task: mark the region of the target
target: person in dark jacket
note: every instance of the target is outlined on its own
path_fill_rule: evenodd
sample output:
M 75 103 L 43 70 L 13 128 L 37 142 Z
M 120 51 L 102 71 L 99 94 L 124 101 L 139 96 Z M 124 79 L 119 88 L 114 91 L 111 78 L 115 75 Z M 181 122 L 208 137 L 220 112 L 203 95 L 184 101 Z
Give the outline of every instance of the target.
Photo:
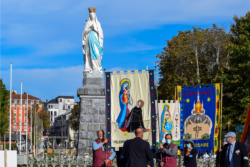
M 234 132 L 230 132 L 225 135 L 225 136 L 227 139 L 228 144 L 227 144 L 223 147 L 221 159 L 221 162 L 223 162 L 221 167 L 247 167 L 248 165 L 248 159 L 246 149 L 243 143 L 241 143 L 238 141 L 236 141 L 236 135 Z
M 186 141 L 186 147 L 184 153 L 184 160 L 183 167 L 197 167 L 196 159 L 197 151 L 194 147 L 194 142 L 192 140 L 188 139 Z
M 225 135 L 223 141 L 221 145 L 222 145 L 221 149 L 218 149 L 216 153 L 216 167 L 223 167 L 224 161 L 221 161 L 222 157 L 223 149 L 225 146 L 225 145 L 229 144 L 226 142 L 226 138 Z
M 138 128 L 135 130 L 135 134 L 136 136 L 134 139 L 128 140 L 124 143 L 123 147 L 123 151 L 122 154 L 124 158 L 124 167 L 148 167 L 149 165 L 149 161 L 152 161 L 153 159 L 152 154 L 150 150 L 150 146 L 149 143 L 143 140 L 143 130 L 142 128 Z

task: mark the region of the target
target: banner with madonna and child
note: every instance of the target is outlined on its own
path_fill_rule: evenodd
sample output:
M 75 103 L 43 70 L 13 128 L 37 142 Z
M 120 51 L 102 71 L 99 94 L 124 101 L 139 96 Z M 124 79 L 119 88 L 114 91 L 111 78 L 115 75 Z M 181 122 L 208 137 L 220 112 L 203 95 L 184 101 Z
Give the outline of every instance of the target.
M 152 149 L 156 147 L 156 124 L 155 103 L 154 70 L 144 70 L 140 71 L 133 71 L 105 72 L 106 92 L 106 111 L 107 127 L 108 149 L 112 147 L 117 150 L 121 147 L 123 147 L 124 142 L 135 137 L 135 130 L 139 127 L 143 129 L 144 131 L 143 139 L 149 142 Z
M 191 84 L 189 89 L 186 85 L 181 91 L 181 110 L 183 111 L 183 115 L 181 119 L 181 129 L 183 129 L 181 133 L 181 143 L 180 147 L 182 150 L 185 145 L 185 140 L 190 139 L 194 141 L 194 145 L 197 150 L 202 150 L 203 152 L 206 150 L 210 152 L 212 150 L 216 151 L 218 148 L 219 120 L 220 122 L 220 84 L 215 84 L 214 87 L 211 83 L 208 88 L 205 84 L 201 88 L 198 84 L 195 89 Z
M 157 142 L 158 144 L 160 142 L 165 143 L 165 135 L 169 133 L 172 134 L 172 142 L 177 145 L 180 146 L 180 115 L 181 117 L 180 108 L 180 101 L 178 100 L 160 100 L 157 104 L 157 100 L 156 99 L 156 103 L 158 107 L 157 109 L 159 114 L 159 118 L 157 121 L 159 120 L 159 123 L 157 123 Z

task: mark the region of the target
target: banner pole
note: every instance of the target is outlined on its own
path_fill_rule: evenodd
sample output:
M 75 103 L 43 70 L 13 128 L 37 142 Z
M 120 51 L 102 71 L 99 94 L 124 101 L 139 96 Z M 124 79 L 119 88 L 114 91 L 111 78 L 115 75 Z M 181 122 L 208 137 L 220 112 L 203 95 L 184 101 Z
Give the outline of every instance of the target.
M 221 144 L 222 138 L 222 112 L 223 98 L 223 83 L 221 83 L 221 103 L 220 108 L 221 106 L 220 111 L 221 109 L 220 122 L 220 149 L 222 146 L 222 142 Z
M 176 94 L 177 88 L 176 87 L 178 86 L 175 86 L 175 88 L 174 99 L 176 102 Z
M 105 123 L 106 129 L 105 127 L 106 131 L 105 134 L 106 132 L 106 140 L 108 136 L 107 131 L 107 113 L 106 109 L 107 111 L 106 101 L 106 97 L 105 98 Z M 105 89 L 105 97 L 106 95 L 107 97 L 106 92 L 106 69 L 104 69 L 104 75 Z M 108 145 L 106 142 L 105 155 L 105 161 L 106 163 L 107 157 L 107 145 Z M 104 166 L 106 167 L 107 165 L 108 164 L 104 163 Z M 104 136 L 103 137 L 104 139 Z
M 160 119 L 158 118 L 160 118 L 158 106 L 158 85 L 157 70 L 157 66 L 155 66 L 155 74 L 156 72 L 155 76 L 156 80 L 155 78 L 156 82 L 156 92 L 157 102 L 155 103 L 156 107 L 157 114 L 158 124 L 158 129 L 159 135 L 158 133 L 159 141 L 159 145 L 161 143 L 160 140 L 160 126 L 161 128 L 160 123 Z M 162 154 L 160 154 L 160 158 L 162 162 Z

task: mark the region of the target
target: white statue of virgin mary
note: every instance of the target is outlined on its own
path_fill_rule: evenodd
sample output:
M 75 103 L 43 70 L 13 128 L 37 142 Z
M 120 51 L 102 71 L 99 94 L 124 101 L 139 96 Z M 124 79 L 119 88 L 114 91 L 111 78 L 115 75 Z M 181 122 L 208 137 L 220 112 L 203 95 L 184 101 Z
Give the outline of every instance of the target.
M 85 66 L 84 68 L 84 72 L 87 72 L 92 73 L 93 71 L 102 72 L 102 68 L 101 63 L 103 52 L 103 32 L 100 23 L 97 19 L 95 11 L 96 11 L 96 8 L 94 7 L 90 8 L 88 8 L 89 10 L 89 17 L 85 25 L 82 36 L 82 46 L 84 57 Z

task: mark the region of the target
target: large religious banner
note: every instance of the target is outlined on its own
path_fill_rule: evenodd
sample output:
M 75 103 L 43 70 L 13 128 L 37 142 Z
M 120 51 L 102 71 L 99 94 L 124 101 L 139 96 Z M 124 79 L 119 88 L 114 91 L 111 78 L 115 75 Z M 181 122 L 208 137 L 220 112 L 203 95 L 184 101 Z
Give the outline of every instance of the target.
M 106 110 L 107 128 L 108 148 L 114 147 L 116 150 L 120 147 L 123 147 L 124 142 L 135 137 L 135 130 L 139 127 L 143 129 L 144 131 L 143 139 L 149 142 L 152 148 L 154 148 L 156 144 L 156 126 L 155 103 L 154 73 L 154 70 L 147 71 L 143 70 L 142 71 L 112 72 L 105 72 L 106 84 Z
M 172 100 L 160 100 L 159 103 L 155 102 L 158 104 L 158 108 L 157 108 L 159 115 L 159 123 L 157 123 L 157 142 L 161 142 L 165 143 L 165 135 L 169 133 L 171 133 L 173 138 L 172 137 L 172 142 L 177 145 L 179 146 L 180 144 L 180 114 L 181 116 L 180 109 L 180 104 L 179 100 L 174 101 Z
M 250 154 L 250 104 L 247 104 L 246 109 L 245 109 L 247 114 L 244 126 L 243 131 L 241 138 L 241 142 L 244 143 L 245 146 L 248 154 Z
M 184 87 L 181 92 L 181 109 L 183 112 L 183 120 L 181 117 L 181 124 L 183 131 L 181 138 L 181 149 L 185 144 L 185 140 L 190 139 L 194 141 L 196 149 L 204 151 L 207 150 L 209 151 L 218 149 L 218 137 L 220 114 L 220 84 L 215 84 L 214 87 L 211 83 L 208 88 L 205 84 L 201 88 L 198 84 L 196 87 L 190 86 L 190 88 Z

